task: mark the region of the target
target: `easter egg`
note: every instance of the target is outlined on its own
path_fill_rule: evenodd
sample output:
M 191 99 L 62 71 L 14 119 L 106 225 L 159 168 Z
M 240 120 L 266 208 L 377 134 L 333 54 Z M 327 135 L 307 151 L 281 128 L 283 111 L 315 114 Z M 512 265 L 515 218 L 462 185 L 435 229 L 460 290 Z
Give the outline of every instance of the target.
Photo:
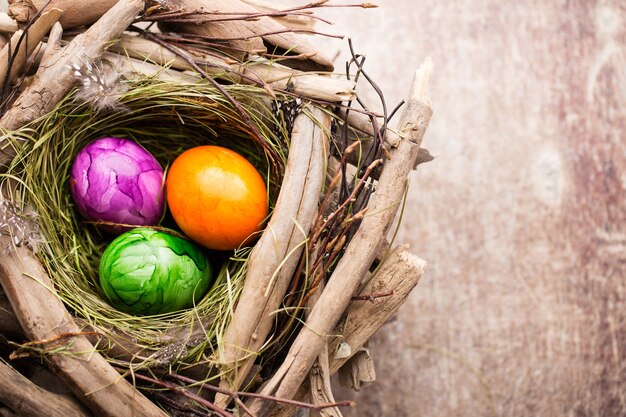
M 251 242 L 256 232 L 260 231 L 268 212 L 267 190 L 262 177 L 250 162 L 234 151 L 222 147 L 209 145 L 192 148 L 179 155 L 170 167 L 166 180 L 166 190 L 168 206 L 175 221 L 182 231 L 193 240 L 208 248 L 218 250 L 230 250 Z
M 79 151 L 72 165 L 70 176 L 70 191 L 80 213 L 89 220 L 128 224 L 136 226 L 156 225 L 161 217 L 164 208 L 163 181 L 163 170 L 157 160 L 146 150 L 134 141 L 121 138 L 105 137 L 92 142 Z M 104 226 L 105 230 L 120 233 L 124 229 Z
M 190 307 L 206 293 L 212 281 L 212 269 L 207 259 L 198 246 L 191 242 L 181 238 L 147 228 L 135 228 L 118 236 L 106 249 L 102 257 L 99 267 L 100 284 L 105 296 L 113 306 L 122 311 L 138 315 L 151 315 L 172 312 Z

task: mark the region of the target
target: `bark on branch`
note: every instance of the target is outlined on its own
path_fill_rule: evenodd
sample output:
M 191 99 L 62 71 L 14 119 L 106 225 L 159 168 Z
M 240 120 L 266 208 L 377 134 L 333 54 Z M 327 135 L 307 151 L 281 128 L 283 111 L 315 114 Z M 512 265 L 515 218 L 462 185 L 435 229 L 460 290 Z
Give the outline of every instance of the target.
M 413 289 L 418 283 L 426 267 L 426 262 L 407 251 L 405 246 L 400 246 L 393 249 L 382 262 L 377 272 L 358 294 L 364 298 L 371 294 L 393 292 L 393 296 L 381 298 L 372 301 L 353 301 L 345 312 L 346 319 L 341 330 L 334 331 L 342 336 L 330 341 L 329 355 L 330 375 L 334 374 L 362 348 L 365 344 L 388 319 L 402 306 Z M 295 408 L 287 406 L 277 406 L 271 417 L 287 417 L 292 416 Z M 344 343 L 351 347 L 352 355 L 341 358 L 336 357 L 337 348 L 340 343 Z M 295 398 L 300 401 L 308 401 L 310 397 L 310 391 L 306 384 L 300 387 Z
M 432 70 L 432 64 L 429 59 L 417 72 L 412 86 L 407 105 L 400 121 L 400 130 L 403 134 L 403 139 L 397 148 L 391 151 L 391 159 L 386 161 L 376 191 L 371 200 L 368 213 L 346 250 L 332 275 L 324 292 L 298 336 L 292 345 L 282 365 L 261 391 L 265 395 L 273 395 L 283 398 L 293 398 L 305 378 L 315 359 L 323 347 L 347 307 L 374 259 L 379 247 L 393 220 L 402 199 L 408 175 L 414 166 L 422 139 L 432 115 L 432 109 L 424 95 L 426 86 Z M 252 411 L 259 417 L 267 416 L 273 405 L 255 399 L 249 405 Z
M 2 361 L 0 363 L 0 402 L 6 405 L 19 416 L 26 417 L 39 417 L 43 416 L 50 417 L 87 417 L 88 415 L 81 405 L 69 398 L 61 395 L 52 393 L 36 385 L 20 374 Z
M 0 129 L 15 130 L 51 111 L 73 86 L 76 80 L 71 64 L 80 64 L 83 59 L 94 59 L 100 56 L 111 40 L 117 38 L 132 22 L 137 15 L 143 8 L 144 4 L 142 0 L 121 0 L 85 32 L 75 37 L 66 48 L 60 51 L 56 60 L 48 66 L 41 66 L 34 81 L 20 96 L 14 105 L 0 120 Z M 11 160 L 15 153 L 13 148 L 0 141 L 0 148 L 4 148 L 0 154 L 0 170 Z
M 316 108 L 311 108 L 313 120 L 303 112 L 295 119 L 287 168 L 276 207 L 269 223 L 251 255 L 245 284 L 233 317 L 225 332 L 219 361 L 224 364 L 225 372 L 221 385 L 231 391 L 237 391 L 250 370 L 256 355 L 264 344 L 274 322 L 274 314 L 279 308 L 306 242 L 307 237 L 317 211 L 319 198 L 324 180 L 324 167 L 328 150 L 327 136 L 330 131 L 330 115 Z M 224 406 L 231 400 L 228 396 L 217 395 L 216 405 Z
M 348 101 L 355 98 L 355 83 L 351 81 L 323 76 L 299 71 L 261 59 L 243 64 L 228 62 L 225 58 L 221 58 L 213 54 L 207 55 L 193 55 L 196 60 L 208 74 L 236 83 L 266 85 L 272 88 L 285 89 L 289 86 L 293 92 L 301 96 L 313 99 L 333 102 Z M 191 66 L 185 60 L 154 42 L 137 36 L 123 35 L 118 43 L 109 48 L 113 51 L 143 60 L 149 60 L 157 64 L 183 70 L 192 70 Z

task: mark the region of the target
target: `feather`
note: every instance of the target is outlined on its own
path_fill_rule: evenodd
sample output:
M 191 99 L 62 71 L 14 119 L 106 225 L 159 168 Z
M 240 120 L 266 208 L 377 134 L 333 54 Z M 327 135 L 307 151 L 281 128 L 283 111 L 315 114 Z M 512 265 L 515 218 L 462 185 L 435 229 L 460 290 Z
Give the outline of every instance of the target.
M 92 61 L 84 57 L 79 63 L 73 63 L 71 67 L 73 74 L 80 83 L 80 85 L 76 94 L 76 99 L 87 104 L 95 110 L 99 112 L 112 111 L 116 112 L 127 111 L 126 107 L 120 102 L 120 98 L 127 90 L 127 85 L 122 81 L 123 76 L 110 66 L 102 61 Z
M 0 196 L 0 237 L 8 237 L 8 239 L 0 245 L 0 252 L 6 252 L 10 250 L 15 246 L 26 246 L 36 251 L 41 240 L 37 221 L 37 214 L 31 210 L 21 210 L 12 202 Z

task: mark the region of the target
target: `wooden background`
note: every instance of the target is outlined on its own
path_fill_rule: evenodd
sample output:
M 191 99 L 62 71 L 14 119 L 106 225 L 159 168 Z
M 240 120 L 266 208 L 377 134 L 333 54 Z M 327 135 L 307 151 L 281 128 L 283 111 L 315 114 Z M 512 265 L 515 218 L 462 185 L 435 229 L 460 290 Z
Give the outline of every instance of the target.
M 394 106 L 408 89 L 413 71 L 429 55 L 436 66 L 430 90 L 435 114 L 423 145 L 439 157 L 413 175 L 400 241 L 410 242 L 413 252 L 430 262 L 425 276 L 396 319 L 372 343 L 380 382 L 356 396 L 361 407 L 352 416 L 626 416 L 626 2 L 582 0 L 558 1 L 520 0 L 378 0 L 379 10 L 333 10 L 327 13 L 338 25 L 330 31 L 350 34 L 358 51 L 368 55 L 366 68 L 387 94 L 388 103 Z

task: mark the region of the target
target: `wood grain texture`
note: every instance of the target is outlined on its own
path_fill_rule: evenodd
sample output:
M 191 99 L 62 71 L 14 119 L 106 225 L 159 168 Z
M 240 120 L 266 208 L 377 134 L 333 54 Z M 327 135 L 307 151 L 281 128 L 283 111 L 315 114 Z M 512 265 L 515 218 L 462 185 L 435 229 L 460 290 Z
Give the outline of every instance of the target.
M 64 13 L 60 20 L 63 27 L 67 29 L 91 24 L 97 21 L 101 16 L 118 2 L 118 0 L 92 0 L 88 1 L 80 0 L 52 0 L 47 7 L 61 9 Z M 23 24 L 33 17 L 38 10 L 44 6 L 47 0 L 9 0 L 9 7 L 8 11 L 10 16 L 19 23 Z
M 15 130 L 44 115 L 54 107 L 74 85 L 77 80 L 72 65 L 81 65 L 84 59 L 97 59 L 112 40 L 118 37 L 132 22 L 137 15 L 143 8 L 143 0 L 121 0 L 98 21 L 87 30 L 74 38 L 58 55 L 48 66 L 40 66 L 34 81 L 19 97 L 12 107 L 0 118 L 0 128 L 8 130 Z M 0 140 L 0 144 L 3 148 L 0 154 L 0 169 L 12 159 L 15 151 L 10 147 L 5 147 L 4 140 Z
M 0 402 L 8 406 L 21 417 L 39 417 L 43 416 L 52 417 L 86 417 L 89 415 L 81 405 L 73 400 L 61 395 L 55 394 L 39 387 L 12 368 L 3 362 L 0 363 Z
M 149 401 L 115 371 L 83 335 L 66 337 L 65 343 L 61 343 L 62 349 L 57 348 L 45 355 L 45 359 L 81 401 L 97 415 L 115 417 L 123 416 L 152 417 L 165 415 L 159 408 Z M 7 296 L 25 334 L 31 341 L 54 340 L 63 340 L 63 335 L 79 333 L 79 329 L 54 291 L 52 282 L 43 268 L 28 248 L 17 247 L 0 259 L 0 282 Z M 39 346 L 45 349 L 46 343 Z
M 328 157 L 328 138 L 331 121 L 330 115 L 319 108 L 309 107 L 296 117 L 292 133 L 288 163 L 276 206 L 262 236 L 250 255 L 245 283 L 236 309 L 220 344 L 218 361 L 223 364 L 223 375 L 221 386 L 232 391 L 237 391 L 250 371 L 274 324 L 274 315 L 280 308 L 301 254 L 305 248 L 310 229 L 317 214 L 318 203 L 325 177 L 324 167 Z M 216 398 L 216 404 L 226 406 L 231 398 L 219 394 Z
M 413 173 L 399 242 L 409 242 L 414 252 L 429 262 L 428 272 L 398 315 L 372 343 L 379 381 L 356 396 L 358 407 L 351 415 L 360 417 L 485 416 L 618 416 L 626 414 L 625 380 L 626 266 L 626 117 L 626 3 L 619 1 L 578 0 L 565 2 L 494 0 L 426 1 L 379 0 L 380 8 L 364 12 L 332 10 L 337 31 L 351 35 L 357 51 L 367 54 L 366 68 L 384 91 L 391 107 L 403 97 L 413 69 L 425 55 L 433 57 L 436 69 L 430 94 L 436 111 L 423 144 L 438 157 Z
M 425 132 L 433 112 L 424 91 L 432 70 L 432 64 L 427 59 L 417 72 L 408 95 L 408 102 L 399 122 L 403 138 L 398 147 L 390 151 L 390 157 L 385 163 L 375 191 L 368 205 L 368 212 L 332 273 L 325 289 L 290 348 L 283 363 L 261 390 L 261 394 L 289 398 L 293 398 L 342 315 L 373 262 L 383 241 L 380 237 L 387 233 L 398 209 L 404 192 L 408 174 L 412 168 Z M 269 414 L 272 404 L 258 400 L 252 400 L 250 409 L 261 417 Z

